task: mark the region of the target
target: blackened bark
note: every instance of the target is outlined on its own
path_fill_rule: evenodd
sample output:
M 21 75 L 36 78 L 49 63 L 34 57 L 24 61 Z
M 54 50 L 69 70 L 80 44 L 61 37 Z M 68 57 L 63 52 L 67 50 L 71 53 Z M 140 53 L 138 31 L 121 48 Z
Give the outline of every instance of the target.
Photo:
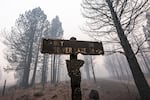
M 37 67 L 38 60 L 39 56 L 38 58 L 39 52 L 39 45 L 38 47 L 38 51 L 37 51 L 35 63 L 34 70 L 31 82 L 31 86 L 33 86 L 35 83 L 35 79 Z
M 47 68 L 46 63 L 47 63 L 46 59 L 46 57 L 47 59 L 46 54 L 44 54 L 43 59 L 42 74 L 41 84 L 42 82 L 43 86 L 46 82 L 46 66 Z
M 36 54 L 35 62 L 34 66 L 34 70 L 31 82 L 31 86 L 35 84 L 35 80 L 37 67 L 39 57 L 39 53 L 40 45 L 39 45 L 38 45 L 37 51 Z M 40 41 L 42 37 L 42 33 L 41 31 L 39 39 L 39 43 L 40 44 L 41 41 Z M 43 26 L 42 29 L 40 30 L 43 30 Z
M 144 74 L 143 74 L 139 64 L 137 61 L 136 57 L 131 47 L 131 45 L 130 45 L 128 40 L 127 39 L 126 35 L 125 35 L 119 20 L 115 11 L 114 12 L 114 8 L 113 8 L 111 0 L 106 0 L 106 1 L 111 12 L 112 17 L 117 31 L 121 44 L 125 52 L 125 55 L 129 64 L 131 70 L 133 75 L 134 80 L 136 85 L 141 98 L 141 100 L 150 100 L 150 89 L 148 84 L 145 79 Z
M 24 73 L 25 72 L 24 74 L 25 76 L 23 80 L 25 80 L 23 82 L 24 86 L 23 87 L 27 88 L 29 85 L 28 81 L 29 81 L 30 67 L 32 60 L 32 53 L 33 49 L 34 35 L 35 31 L 34 28 L 31 28 L 32 32 L 31 30 L 31 35 L 29 41 L 29 54 L 27 56 L 27 63 L 25 69 Z
M 51 55 L 51 83 L 53 83 L 53 55 Z

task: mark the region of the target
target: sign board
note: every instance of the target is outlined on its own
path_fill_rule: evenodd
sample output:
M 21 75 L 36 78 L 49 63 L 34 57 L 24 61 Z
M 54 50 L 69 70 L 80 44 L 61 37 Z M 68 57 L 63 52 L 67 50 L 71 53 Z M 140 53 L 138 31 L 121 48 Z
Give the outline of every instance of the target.
M 103 56 L 104 52 L 102 42 L 95 42 L 85 41 L 69 40 L 53 39 L 44 39 L 43 37 L 41 45 L 41 53 L 57 54 L 70 54 L 74 53 L 76 54 L 80 53 L 84 55 L 98 55 L 102 54 Z

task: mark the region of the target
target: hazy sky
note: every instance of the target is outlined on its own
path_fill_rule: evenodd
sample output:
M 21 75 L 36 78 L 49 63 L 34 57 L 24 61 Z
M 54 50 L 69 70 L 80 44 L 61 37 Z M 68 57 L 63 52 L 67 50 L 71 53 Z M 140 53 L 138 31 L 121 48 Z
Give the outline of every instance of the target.
M 81 7 L 80 5 L 82 1 L 83 0 L 0 0 L 0 20 L 0 29 L 7 28 L 5 29 L 10 29 L 11 26 L 14 26 L 15 21 L 19 16 L 19 14 L 23 14 L 26 12 L 24 11 L 32 10 L 32 9 L 37 7 L 41 7 L 41 8 L 47 16 L 49 21 L 51 21 L 57 14 L 60 18 L 60 20 L 62 23 L 64 31 L 64 37 L 67 39 L 74 35 L 78 38 L 82 40 L 86 39 L 85 38 L 85 35 L 79 35 L 81 34 L 80 27 L 81 27 L 83 22 L 83 18 L 80 11 Z

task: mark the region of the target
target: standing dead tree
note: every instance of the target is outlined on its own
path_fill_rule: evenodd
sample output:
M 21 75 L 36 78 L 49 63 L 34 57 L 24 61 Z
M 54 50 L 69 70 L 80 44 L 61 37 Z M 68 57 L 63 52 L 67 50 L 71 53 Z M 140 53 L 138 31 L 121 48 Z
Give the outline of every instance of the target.
M 150 91 L 148 83 L 146 81 L 136 57 L 132 47 L 129 41 L 129 34 L 134 31 L 137 24 L 141 15 L 146 11 L 149 10 L 149 4 L 150 4 L 149 0 L 119 0 L 119 2 L 117 4 L 115 0 L 100 0 L 102 1 L 96 0 L 83 0 L 82 6 L 83 10 L 83 16 L 88 19 L 87 22 L 89 25 L 88 29 L 90 29 L 89 33 L 90 32 L 94 34 L 89 34 L 95 38 L 100 37 L 102 37 L 110 41 L 110 39 L 113 43 L 114 41 L 120 43 L 120 46 L 123 48 L 119 50 L 125 51 L 124 52 L 124 53 L 129 64 L 129 66 L 133 75 L 134 80 L 141 98 L 141 100 L 146 100 L 150 99 Z

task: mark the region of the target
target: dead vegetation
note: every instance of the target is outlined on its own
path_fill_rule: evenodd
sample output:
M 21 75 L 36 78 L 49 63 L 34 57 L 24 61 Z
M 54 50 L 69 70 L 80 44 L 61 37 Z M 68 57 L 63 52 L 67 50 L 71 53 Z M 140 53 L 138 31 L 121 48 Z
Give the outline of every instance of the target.
M 96 84 L 90 81 L 83 81 L 81 86 L 82 88 L 82 100 L 90 100 L 89 93 L 90 95 L 91 90 L 93 90 L 93 89 L 97 91 L 99 96 L 100 100 L 139 100 L 139 97 L 136 88 L 132 83 L 128 83 L 119 81 L 115 81 L 100 79 Z M 7 92 L 4 96 L 0 96 L 0 100 L 71 100 L 71 94 L 70 83 L 68 82 L 62 82 L 56 85 L 51 85 L 48 83 L 46 84 L 44 88 L 43 87 L 42 85 L 35 85 L 34 87 L 26 88 L 28 89 L 17 88 L 13 88 Z

